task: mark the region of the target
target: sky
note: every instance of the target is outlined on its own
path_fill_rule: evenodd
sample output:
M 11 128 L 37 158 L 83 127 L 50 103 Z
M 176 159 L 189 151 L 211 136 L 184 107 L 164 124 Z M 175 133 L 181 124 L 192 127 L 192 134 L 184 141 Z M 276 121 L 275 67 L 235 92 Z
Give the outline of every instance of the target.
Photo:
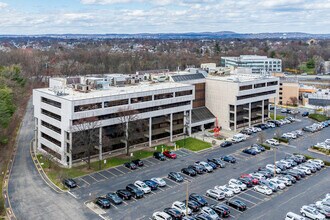
M 317 33 L 321 34 L 330 33 L 330 0 L 0 0 L 0 34 L 93 34 L 118 33 L 122 34 L 145 33 L 172 33 L 233 31 L 239 33 L 285 32 L 296 32 Z

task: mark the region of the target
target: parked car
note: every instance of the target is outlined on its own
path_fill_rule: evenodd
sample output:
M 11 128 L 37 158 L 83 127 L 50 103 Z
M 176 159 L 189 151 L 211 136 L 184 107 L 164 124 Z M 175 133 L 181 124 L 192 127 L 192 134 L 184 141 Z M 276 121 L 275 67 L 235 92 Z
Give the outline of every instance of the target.
M 181 171 L 182 173 L 187 175 L 190 176 L 196 176 L 196 171 L 194 169 L 190 168 L 185 168 L 181 169 Z
M 132 162 L 126 162 L 128 163 L 124 163 L 124 166 L 132 170 L 138 169 L 137 168 L 137 166 Z
M 168 178 L 173 180 L 177 182 L 183 182 L 184 179 L 180 173 L 176 172 L 171 172 L 168 174 Z
M 232 163 L 236 163 L 236 158 L 230 155 L 226 155 L 220 158 L 223 159 L 221 160 Z
M 302 115 L 302 117 L 306 117 L 309 116 L 309 112 L 303 112 Z
M 158 183 L 154 182 L 156 181 L 148 180 L 144 180 L 143 182 L 152 190 L 157 190 L 158 188 Z
M 107 193 L 106 196 L 107 199 L 112 203 L 116 205 L 118 205 L 122 203 L 123 202 L 122 198 L 121 198 L 115 193 Z
M 256 178 L 252 177 L 252 175 L 248 174 L 242 174 L 241 173 L 240 178 L 247 178 L 251 181 L 253 185 L 258 185 L 259 184 L 259 180 Z
M 228 141 L 225 141 L 219 145 L 222 147 L 228 147 L 232 145 L 232 142 Z
M 176 159 L 177 157 L 178 156 L 174 153 L 170 151 L 166 150 L 163 152 L 163 154 L 164 156 L 172 159 Z
M 221 200 L 225 198 L 225 196 L 224 192 L 223 192 L 219 190 L 211 189 L 210 189 L 206 191 L 206 196 L 213 198 L 217 200 Z
M 211 217 L 212 220 L 220 220 L 219 216 L 218 215 L 214 210 L 209 207 L 204 207 L 201 209 L 201 213 L 207 214 L 207 215 Z
M 201 207 L 203 207 L 207 205 L 208 205 L 208 203 L 201 195 L 194 193 L 193 193 L 189 195 L 189 200 L 191 200 L 195 201 L 201 205 Z
M 238 193 L 239 191 L 234 192 L 232 188 L 230 188 L 226 185 L 221 185 L 223 186 L 215 186 L 214 189 L 221 191 L 224 193 L 226 197 L 231 197 L 235 194 L 233 193 Z
M 111 207 L 111 205 L 109 199 L 108 199 L 104 197 L 97 197 L 95 201 L 95 205 L 96 204 L 103 209 L 107 209 Z
M 243 149 L 242 152 L 248 154 L 253 155 L 257 155 L 258 154 L 254 149 L 250 148 L 245 148 L 247 149 Z
M 226 201 L 226 203 L 227 205 L 239 210 L 239 211 L 243 211 L 246 210 L 246 206 L 247 207 L 245 203 L 237 199 L 233 199 Z
M 153 156 L 154 158 L 162 161 L 166 160 L 165 156 L 160 152 L 154 152 Z
M 176 201 L 172 204 L 172 208 L 176 209 L 180 212 L 181 212 L 182 215 L 186 215 L 187 212 L 189 216 L 190 215 L 192 214 L 192 210 L 188 207 L 186 207 L 186 204 L 182 202 L 178 201 Z
M 252 180 L 251 179 L 246 177 L 242 178 L 241 177 L 237 179 L 246 185 L 246 186 L 250 188 L 251 187 L 253 186 Z
M 265 147 L 261 146 L 263 145 L 257 144 L 256 143 L 250 146 L 253 148 L 256 148 L 263 152 L 264 150 L 265 152 Z
M 194 212 L 198 212 L 200 210 L 201 206 L 199 203 L 193 200 L 188 200 L 188 207 Z M 181 202 L 185 203 L 183 204 L 187 204 L 187 201 L 185 200 Z
M 70 178 L 66 179 L 64 179 L 63 182 L 64 185 L 69 188 L 73 188 L 77 187 L 77 185 L 76 181 Z
M 143 191 L 139 188 L 136 186 L 132 184 L 128 184 L 126 187 L 126 190 L 130 192 L 135 199 L 143 198 L 144 194 L 144 191 Z
M 213 170 L 213 168 L 207 163 L 203 161 L 197 161 L 196 160 L 195 165 L 199 165 L 203 167 L 204 171 L 208 172 L 212 172 Z
M 266 195 L 271 195 L 273 193 L 272 190 L 265 185 L 257 185 L 259 186 L 255 186 L 253 189 L 256 191 Z
M 134 185 L 144 192 L 146 194 L 151 192 L 151 188 L 148 186 L 142 181 L 138 180 L 139 181 L 135 181 Z
M 184 216 L 181 212 L 176 209 L 172 208 L 165 208 L 164 211 L 166 213 L 172 217 L 172 219 L 182 219 L 183 215 Z
M 212 218 L 208 215 L 204 213 L 199 213 L 201 214 L 198 214 L 194 217 L 198 220 L 212 220 Z
M 221 203 L 217 204 L 214 204 L 209 207 L 212 208 L 219 216 L 220 217 L 225 218 L 229 217 L 230 213 L 230 211 L 229 207 L 223 204 L 219 204 Z
M 222 168 L 224 168 L 226 166 L 224 162 L 219 158 L 220 159 L 216 158 L 212 158 L 214 159 L 207 159 L 207 162 L 212 162 L 216 164 L 218 166 Z
M 277 140 L 273 139 L 268 139 L 267 138 L 266 143 L 271 145 L 278 146 L 279 144 L 279 142 Z
M 158 184 L 158 186 L 163 187 L 167 186 L 166 185 L 166 183 L 164 179 L 160 178 L 152 178 L 150 179 Z
M 130 200 L 132 196 L 132 195 L 128 190 L 124 189 L 119 189 L 121 190 L 117 190 L 116 193 L 118 196 L 124 200 Z
M 241 191 L 242 189 L 242 191 L 247 189 L 247 188 L 246 184 L 242 183 L 240 180 L 234 179 L 230 179 L 228 183 L 229 185 L 233 185 L 240 188 Z
M 192 169 L 198 174 L 203 174 L 204 172 L 204 168 L 202 166 L 198 165 L 192 165 L 188 166 L 188 168 Z
M 285 220 L 307 220 L 305 218 L 299 215 L 292 212 L 288 212 L 286 215 Z
M 302 216 L 307 217 L 313 219 L 321 220 L 325 219 L 325 216 L 322 214 L 315 208 L 308 206 L 302 206 L 300 210 L 300 214 L 301 212 Z
M 144 164 L 142 160 L 139 159 L 131 161 L 137 166 L 142 167 L 140 166 L 144 166 Z
M 154 212 L 152 216 L 152 219 L 155 220 L 172 220 L 172 217 L 166 213 L 165 212 L 161 212 L 157 211 L 158 212 Z

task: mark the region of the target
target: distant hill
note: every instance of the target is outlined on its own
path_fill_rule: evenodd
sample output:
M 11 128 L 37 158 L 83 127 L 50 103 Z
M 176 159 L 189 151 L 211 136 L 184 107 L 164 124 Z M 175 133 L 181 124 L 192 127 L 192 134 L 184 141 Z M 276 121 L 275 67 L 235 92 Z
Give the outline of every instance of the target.
M 229 31 L 222 31 L 220 32 L 200 32 L 178 33 L 149 33 L 127 34 L 53 34 L 31 35 L 0 35 L 0 38 L 46 38 L 69 39 L 127 39 L 190 39 L 232 39 L 236 38 L 243 39 L 308 39 L 312 38 L 319 39 L 330 39 L 330 34 L 313 34 L 298 32 L 289 32 L 267 33 L 237 33 Z

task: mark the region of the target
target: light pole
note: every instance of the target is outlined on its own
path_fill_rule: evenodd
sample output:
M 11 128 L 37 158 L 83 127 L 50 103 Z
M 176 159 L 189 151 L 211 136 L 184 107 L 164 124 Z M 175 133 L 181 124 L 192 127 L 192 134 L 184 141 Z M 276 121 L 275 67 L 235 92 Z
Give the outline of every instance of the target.
M 186 191 L 186 216 L 188 216 L 188 207 L 189 193 L 189 184 L 188 186 L 189 182 L 187 180 Z
M 188 114 L 184 114 L 185 121 L 184 124 L 185 122 L 184 127 L 184 146 L 185 148 L 186 136 L 187 131 L 188 133 L 189 125 L 189 115 Z

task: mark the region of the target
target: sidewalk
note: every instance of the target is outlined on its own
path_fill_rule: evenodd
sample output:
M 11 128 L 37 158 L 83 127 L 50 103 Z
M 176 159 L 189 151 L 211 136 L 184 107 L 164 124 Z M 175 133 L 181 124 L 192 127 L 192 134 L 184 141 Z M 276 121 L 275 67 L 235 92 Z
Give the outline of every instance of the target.
M 230 140 L 237 132 L 229 130 L 221 130 L 219 133 L 219 137 L 224 137 L 224 139 L 222 140 L 220 140 L 214 137 L 214 133 L 211 133 L 206 130 L 205 131 L 205 132 L 202 131 L 195 133 L 192 134 L 192 137 L 198 139 L 212 144 L 213 145 L 219 145 L 225 141 L 226 140 Z

